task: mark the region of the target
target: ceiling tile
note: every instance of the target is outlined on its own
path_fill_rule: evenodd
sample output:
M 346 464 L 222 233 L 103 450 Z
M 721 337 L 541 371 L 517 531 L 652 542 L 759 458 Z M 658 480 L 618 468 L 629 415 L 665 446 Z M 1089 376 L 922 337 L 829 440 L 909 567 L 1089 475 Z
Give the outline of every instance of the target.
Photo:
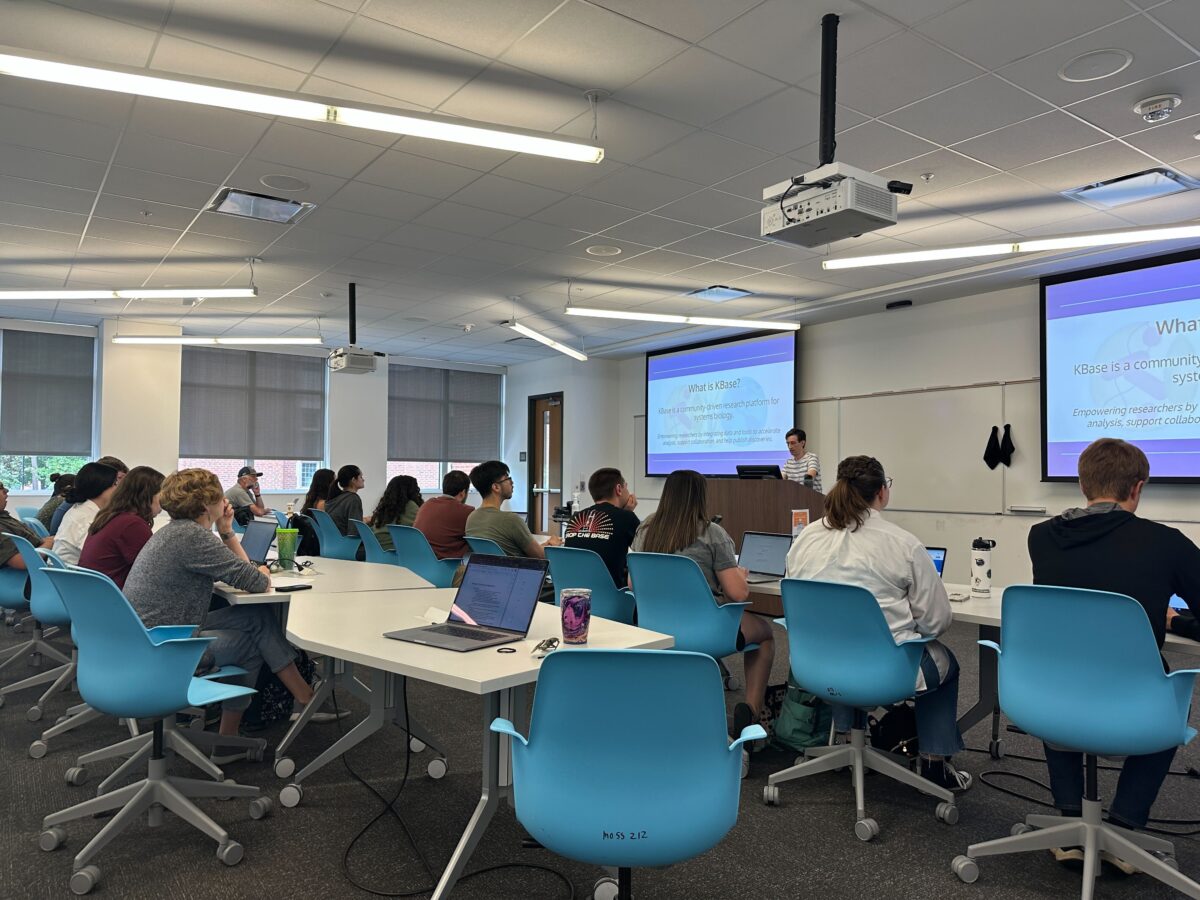
M 438 0 L 372 0 L 363 12 L 365 16 L 489 57 L 497 56 L 533 27 L 560 4 L 561 0 L 457 0 L 452 5 Z
M 228 52 L 216 47 L 163 34 L 155 46 L 151 67 L 162 73 L 179 74 L 285 91 L 294 91 L 299 89 L 304 79 L 303 73 L 250 57 Z
M 961 218 L 956 221 L 906 233 L 903 239 L 921 247 L 935 247 L 951 245 L 997 242 L 1004 242 L 1012 238 L 1011 232 L 981 222 L 966 218 Z
M 469 245 L 458 252 L 457 257 L 478 260 L 503 263 L 508 266 L 516 265 L 534 257 L 538 253 L 537 249 L 494 240 L 482 240 Z
M 951 144 L 1039 114 L 1048 110 L 1047 104 L 991 75 L 987 75 L 894 112 L 884 117 L 890 124 L 938 143 Z
M 0 144 L 0 174 L 69 187 L 95 191 L 104 177 L 105 165 L 99 162 L 25 147 L 19 147 L 8 144 Z
M 26 258 L 25 252 L 13 250 L 14 245 L 27 245 L 53 251 L 59 256 L 58 262 L 66 261 L 62 254 L 72 254 L 79 244 L 79 236 L 60 232 L 3 224 L 0 228 L 0 270 L 9 271 L 12 264 L 20 258 Z
M 939 150 L 881 170 L 877 173 L 889 179 L 901 180 L 914 185 L 913 198 L 923 199 L 934 192 L 996 174 L 995 169 L 947 150 Z M 921 178 L 925 174 L 932 174 L 933 178 L 928 183 Z
M 1030 234 L 1032 229 L 1054 223 L 1067 223 L 1093 212 L 1092 208 L 1050 192 L 1038 194 L 1033 193 L 1007 204 L 971 214 L 973 219 L 1023 236 Z M 1070 230 L 1066 225 L 1058 224 L 1058 231 Z M 937 194 L 930 200 L 937 200 Z
M 395 229 L 396 225 L 394 220 L 377 217 L 335 208 L 331 206 L 321 206 L 304 218 L 305 228 L 331 232 L 348 236 L 378 240 Z
M 967 0 L 860 0 L 861 5 L 895 18 L 911 26 L 945 12 Z
M 433 197 L 448 197 L 480 177 L 479 171 L 395 150 L 390 150 L 365 169 L 358 177 L 362 181 Z
M 561 192 L 538 187 L 491 174 L 485 174 L 453 196 L 454 201 L 471 206 L 522 217 L 526 217 L 567 197 Z
M 628 163 L 637 162 L 686 135 L 696 130 L 691 126 L 609 99 L 597 107 L 598 141 L 605 150 L 606 158 Z M 582 114 L 558 131 L 562 134 L 590 140 L 593 126 L 591 111 Z
M 649 272 L 662 275 L 692 268 L 705 262 L 704 258 L 697 256 L 665 249 L 659 249 L 643 253 L 624 261 L 620 268 L 624 270 L 637 270 L 641 272 Z
M 223 183 L 238 165 L 239 157 L 234 154 L 146 135 L 124 138 L 114 160 L 115 165 L 166 175 L 211 183 Z
M 55 4 L 8 2 L 4 4 L 4 43 L 10 46 L 97 61 L 137 67 L 146 65 L 155 42 L 157 26 L 150 28 L 140 28 Z
M 390 220 L 407 221 L 426 211 L 437 203 L 436 199 L 406 192 L 394 190 L 360 182 L 349 182 L 328 201 L 328 206 L 367 214 Z
M 502 57 L 505 62 L 586 90 L 595 88 L 615 91 L 637 79 L 687 48 L 687 43 L 599 7 L 572 0 L 564 4 L 513 45 Z
M 96 217 L 91 220 L 88 227 L 88 237 L 144 245 L 162 250 L 168 250 L 179 240 L 182 234 L 180 230 L 107 219 Z
M 739 258 L 726 260 L 732 263 L 745 266 L 752 266 L 748 259 L 741 256 L 742 252 L 766 246 L 760 242 L 716 230 L 710 230 L 688 238 L 669 246 L 669 250 L 691 254 L 713 260 L 738 254 Z
M 625 165 L 607 158 L 598 164 L 580 164 L 576 162 L 518 153 L 492 170 L 492 174 L 502 176 L 526 183 L 566 193 L 580 192 L 602 179 L 622 170 Z
M 761 209 L 762 203 L 710 189 L 706 189 L 660 208 L 657 212 L 665 217 L 708 227 L 713 227 L 734 221 Z
M 1166 3 L 1153 7 L 1152 18 L 1160 22 L 1193 47 L 1200 47 L 1200 23 L 1194 3 L 1189 0 L 1175 0 L 1175 2 Z M 1144 2 L 1140 5 L 1147 6 L 1148 2 Z
M 1126 136 L 1124 140 L 1135 147 L 1166 162 L 1192 157 L 1200 148 L 1194 135 L 1200 131 L 1200 114 L 1181 119 L 1174 118 L 1169 122 L 1154 126 L 1149 126 L 1143 131 Z
M 712 184 L 760 165 L 768 161 L 770 155 L 764 151 L 708 132 L 697 132 L 642 161 L 640 165 L 644 168 L 704 184 Z
M 641 0 L 595 0 L 598 5 L 694 43 L 700 40 L 756 4 L 760 0 L 656 0 L 652 4 Z
M 644 245 L 612 238 L 607 235 L 601 237 L 590 235 L 586 235 L 563 249 L 565 253 L 590 260 L 604 260 L 618 263 L 644 252 L 649 248 Z M 598 256 L 587 252 L 589 248 L 597 245 L 614 247 L 621 251 L 621 255 L 617 257 L 608 257 Z
M 654 247 L 666 245 L 698 233 L 704 229 L 697 226 L 658 216 L 646 214 L 620 224 L 604 233 L 603 238 L 612 237 Z
M 620 92 L 623 100 L 676 119 L 703 127 L 777 91 L 781 86 L 779 82 L 697 47 L 691 47 Z
M 137 101 L 129 121 L 129 132 L 148 134 L 180 142 L 223 150 L 230 153 L 243 154 L 250 151 L 271 124 L 271 118 L 246 113 L 191 104 L 140 97 Z M 90 92 L 90 96 L 97 96 L 97 92 Z
M 571 121 L 587 108 L 587 101 L 580 91 L 544 77 L 502 64 L 492 64 L 438 107 L 438 112 L 508 127 L 552 132 Z M 503 151 L 491 150 L 493 166 L 502 162 L 510 155 Z
M 655 173 L 633 166 L 629 166 L 582 191 L 581 195 L 641 211 L 649 211 L 694 192 L 701 188 L 697 184 L 659 173 Z
M 417 224 L 448 230 L 454 232 L 482 237 L 487 237 L 519 221 L 515 216 L 464 206 L 460 204 L 444 201 L 421 215 L 415 220 Z
M 816 95 L 798 88 L 788 88 L 736 112 L 711 125 L 710 130 L 745 143 L 764 148 L 779 154 L 789 153 L 816 140 L 819 136 L 819 100 Z M 839 107 L 837 119 L 839 129 L 850 127 L 863 121 L 863 116 L 845 107 Z
M 1054 111 L 997 130 L 955 145 L 955 150 L 1001 169 L 1009 170 L 1104 141 L 1107 136 L 1095 128 L 1065 113 Z
M 1122 207 L 1116 211 L 1121 218 L 1137 225 L 1162 225 L 1194 220 L 1196 218 L 1197 198 L 1195 193 L 1182 193 L 1176 195 L 1149 200 Z M 1190 245 L 1179 243 L 1178 247 L 1183 250 Z
M 813 251 L 793 245 L 778 243 L 759 243 L 754 247 L 727 257 L 726 261 L 736 264 L 758 269 L 774 269 L 795 264 L 818 256 Z
M 732 194 L 761 203 L 762 190 L 810 170 L 814 166 L 799 162 L 791 157 L 781 156 L 770 162 L 749 169 L 731 178 L 718 182 L 712 186 L 723 192 Z
M 238 167 L 228 181 L 228 185 L 252 192 L 268 192 L 274 195 L 282 193 L 293 199 L 320 205 L 328 200 L 347 183 L 345 179 L 324 174 L 291 167 L 279 163 L 247 158 Z M 269 175 L 284 175 L 299 179 L 309 186 L 305 189 L 295 192 L 282 192 L 266 187 L 260 179 Z
M 0 223 L 38 229 L 50 230 L 66 234 L 80 235 L 88 218 L 81 214 L 21 205 L 0 201 Z
M 3 133 L 7 142 L 21 146 L 50 151 L 69 149 L 72 156 L 105 162 L 109 160 L 117 144 L 119 133 L 117 129 L 75 119 L 13 107 L 0 107 L 0 119 L 4 124 Z
M 125 121 L 134 105 L 135 99 L 131 96 L 98 91 L 82 87 L 69 86 L 18 78 L 0 77 L 0 105 L 67 117 L 106 126 L 110 126 Z
M 1122 0 L 1093 0 L 1047 4 L 1037 0 L 1006 0 L 1002 4 L 990 0 L 970 0 L 963 4 L 918 26 L 917 30 L 990 70 L 1130 15 L 1132 11 Z
M 1105 143 L 1016 169 L 1014 174 L 1059 192 L 1085 184 L 1139 171 L 1152 166 L 1152 161 L 1142 154 L 1113 141 Z
M 358 129 L 341 129 L 348 137 L 340 137 L 278 121 L 272 125 L 253 150 L 253 156 L 259 159 L 281 163 L 298 168 L 340 177 L 352 178 L 381 155 L 379 146 L 352 139 L 348 136 L 358 133 Z
M 937 150 L 936 145 L 879 121 L 870 121 L 852 128 L 841 130 L 839 117 L 839 128 L 836 138 L 836 156 L 856 167 L 872 171 Z M 819 159 L 819 145 L 815 143 L 802 148 L 801 152 Z
M 387 242 L 424 249 L 435 250 L 445 253 L 453 253 L 471 244 L 474 240 L 470 236 L 417 224 L 409 223 L 395 230 L 384 238 Z
M 1070 112 L 1116 136 L 1121 136 L 1145 130 L 1147 126 L 1142 117 L 1133 111 L 1134 106 L 1139 100 L 1162 94 L 1178 94 L 1185 98 L 1200 96 L 1200 61 L 1169 72 L 1155 76 L 1138 84 L 1126 86 L 1069 106 Z
M 587 232 L 597 232 L 632 218 L 636 215 L 636 211 L 622 207 L 581 196 L 574 196 L 561 201 L 531 217 L 535 220 Z
M 437 252 L 384 243 L 376 243 L 358 251 L 353 259 L 345 262 L 350 265 L 356 265 L 359 260 L 365 260 L 392 265 L 402 269 L 422 268 L 443 257 Z

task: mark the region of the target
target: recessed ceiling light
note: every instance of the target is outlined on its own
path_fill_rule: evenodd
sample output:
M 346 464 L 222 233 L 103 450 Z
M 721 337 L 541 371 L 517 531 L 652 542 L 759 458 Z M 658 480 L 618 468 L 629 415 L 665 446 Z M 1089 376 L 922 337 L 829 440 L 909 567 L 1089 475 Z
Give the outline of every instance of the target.
M 204 210 L 218 213 L 280 224 L 294 224 L 314 208 L 314 204 L 241 190 L 225 186 L 219 189 Z
M 275 173 L 262 176 L 259 180 L 262 185 L 273 190 L 285 192 L 301 192 L 310 189 L 311 185 L 307 182 L 289 175 Z
M 621 248 L 615 246 L 599 244 L 593 245 L 587 247 L 585 252 L 590 255 L 601 257 L 610 257 L 619 255 L 623 252 Z
M 1097 81 L 1117 74 L 1129 67 L 1133 60 L 1133 55 L 1126 50 L 1115 48 L 1108 48 L 1086 52 L 1070 60 L 1059 69 L 1058 76 L 1063 81 L 1074 83 Z
M 724 302 L 748 296 L 753 292 L 728 287 L 723 285 L 715 285 L 704 289 L 700 289 L 686 293 L 685 296 L 693 297 L 717 303 Z

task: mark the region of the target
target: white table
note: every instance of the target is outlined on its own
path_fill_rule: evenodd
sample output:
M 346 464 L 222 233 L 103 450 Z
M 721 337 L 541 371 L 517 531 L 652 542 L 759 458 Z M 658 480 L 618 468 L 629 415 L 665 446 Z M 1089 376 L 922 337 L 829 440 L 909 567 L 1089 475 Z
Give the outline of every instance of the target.
M 373 563 L 317 557 L 298 557 L 298 562 L 312 562 L 312 567 L 303 573 L 272 575 L 273 580 L 289 583 L 301 582 L 312 584 L 311 590 L 292 592 L 269 591 L 264 593 L 251 593 L 237 589 L 223 583 L 217 583 L 213 591 L 232 605 L 244 605 L 270 603 L 289 603 L 297 596 L 325 596 L 350 592 L 404 590 L 432 587 L 431 583 L 404 567 L 381 563 Z
M 433 899 L 446 897 L 454 887 L 504 795 L 509 794 L 509 742 L 490 730 L 491 722 L 500 715 L 513 718 L 514 690 L 536 682 L 542 660 L 529 656 L 534 644 L 547 637 L 561 636 L 560 609 L 539 602 L 526 640 L 509 645 L 516 653 L 501 653 L 494 647 L 461 653 L 385 638 L 383 632 L 421 625 L 431 606 L 448 612 L 455 589 L 431 589 L 349 593 L 311 597 L 307 591 L 293 598 L 286 636 L 297 646 L 366 667 L 373 672 L 369 715 L 296 775 L 284 791 L 291 791 L 288 803 L 281 791 L 281 803 L 294 806 L 301 796 L 300 781 L 382 728 L 389 715 L 396 716 L 395 677 L 409 677 L 479 695 L 482 699 L 482 792 L 476 808 L 433 894 Z M 591 618 L 589 648 L 671 648 L 673 637 L 595 617 Z M 582 652 L 565 648 L 555 652 Z

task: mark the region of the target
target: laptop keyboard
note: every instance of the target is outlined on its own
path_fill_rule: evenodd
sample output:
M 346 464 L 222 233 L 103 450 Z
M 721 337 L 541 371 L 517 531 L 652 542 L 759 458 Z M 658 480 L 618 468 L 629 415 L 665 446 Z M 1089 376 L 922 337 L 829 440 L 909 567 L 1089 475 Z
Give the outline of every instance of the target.
M 429 629 L 431 632 L 478 641 L 489 640 L 504 636 L 494 633 L 481 631 L 476 629 L 468 628 L 452 625 L 445 625 Z

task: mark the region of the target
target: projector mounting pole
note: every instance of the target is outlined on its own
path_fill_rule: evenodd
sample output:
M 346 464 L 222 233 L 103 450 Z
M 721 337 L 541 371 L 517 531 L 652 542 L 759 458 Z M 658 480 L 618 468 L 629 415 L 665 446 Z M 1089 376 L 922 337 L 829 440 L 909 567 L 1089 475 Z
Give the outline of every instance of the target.
M 348 285 L 348 307 L 349 329 L 349 344 L 352 348 L 357 345 L 356 336 L 356 283 L 350 282 Z
M 821 22 L 822 35 L 820 85 L 820 107 L 819 166 L 825 166 L 834 162 L 836 144 L 835 135 L 836 88 L 837 66 L 837 32 L 840 19 L 838 15 L 830 13 L 823 16 Z

